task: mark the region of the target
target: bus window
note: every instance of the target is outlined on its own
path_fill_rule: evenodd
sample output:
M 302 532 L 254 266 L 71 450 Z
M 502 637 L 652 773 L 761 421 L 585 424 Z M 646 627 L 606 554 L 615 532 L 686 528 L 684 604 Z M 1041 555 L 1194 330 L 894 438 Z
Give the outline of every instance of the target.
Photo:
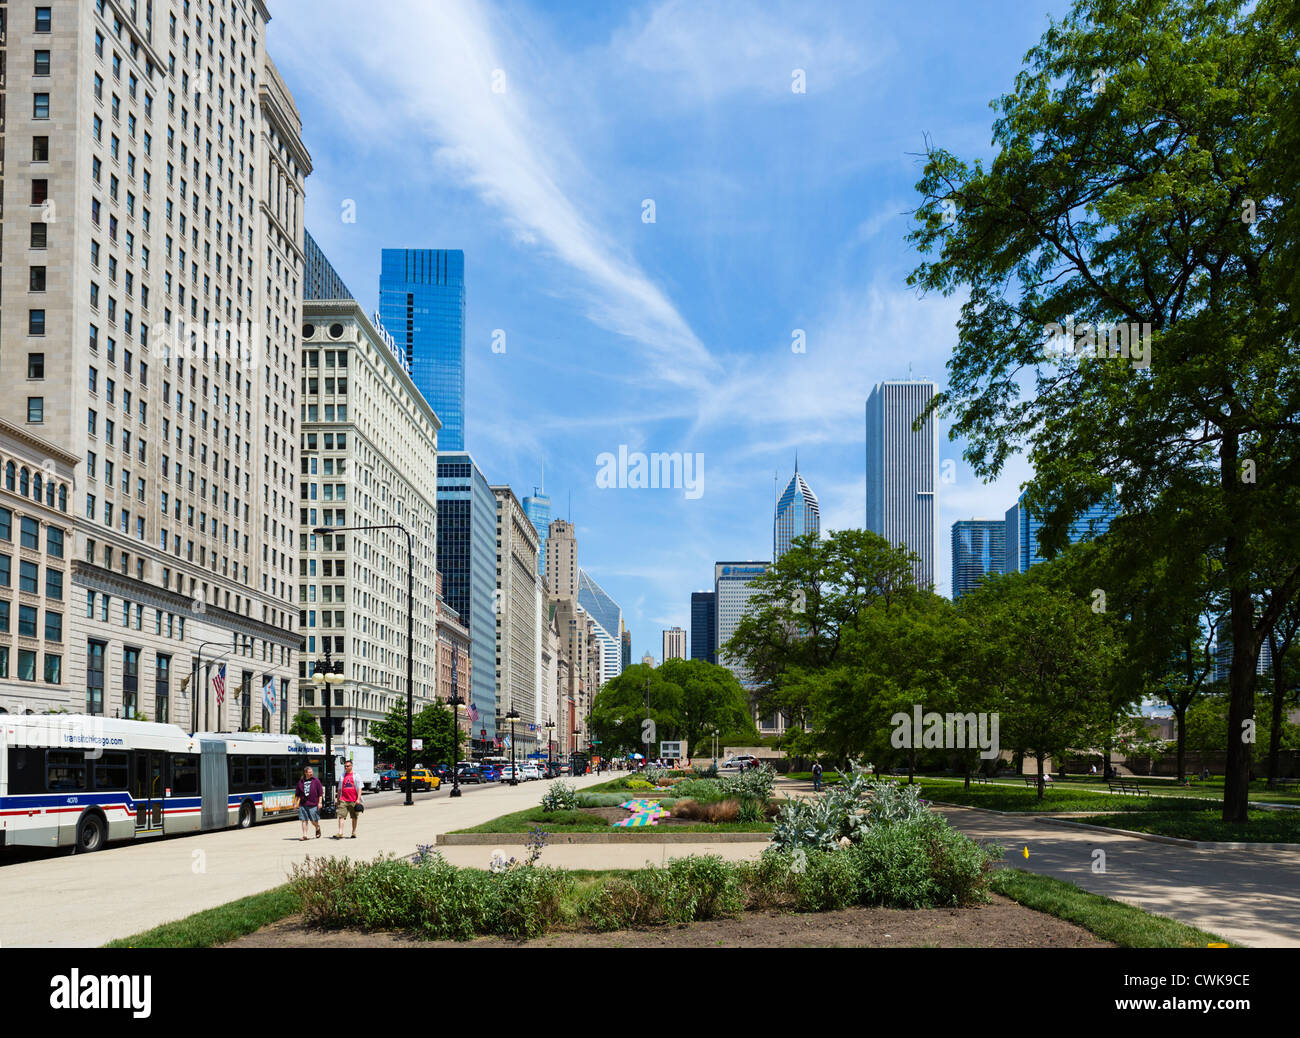
M 270 789 L 284 789 L 289 787 L 289 772 L 288 761 L 283 758 L 271 758 L 270 767 Z
M 267 788 L 268 770 L 266 756 L 249 756 L 247 769 L 249 786 L 254 790 L 263 790 Z
M 199 794 L 199 773 L 197 756 L 190 754 L 172 756 L 172 784 L 171 791 L 173 796 L 192 796 Z
M 247 758 L 242 755 L 230 757 L 230 773 L 229 788 L 231 793 L 238 793 L 247 791 Z
M 100 790 L 127 790 L 129 772 L 126 753 L 118 751 L 105 751 L 94 765 L 95 789 Z
M 47 752 L 46 769 L 47 789 L 51 792 L 78 792 L 87 790 L 87 777 L 86 758 L 81 751 L 67 751 L 51 750 Z
M 45 792 L 43 768 L 44 752 L 38 749 L 10 747 L 8 751 L 9 764 L 8 775 L 8 793 L 13 794 L 35 794 Z

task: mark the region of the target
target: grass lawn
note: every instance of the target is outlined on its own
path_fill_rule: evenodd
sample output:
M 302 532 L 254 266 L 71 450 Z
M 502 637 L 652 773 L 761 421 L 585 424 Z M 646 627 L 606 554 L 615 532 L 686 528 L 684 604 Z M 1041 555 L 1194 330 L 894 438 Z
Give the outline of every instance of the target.
M 604 818 L 579 811 L 546 812 L 539 807 L 501 816 L 476 826 L 454 831 L 458 833 L 481 833 L 526 834 L 534 827 L 540 827 L 549 833 L 604 832 L 620 832 Z M 628 832 L 659 831 L 713 833 L 736 832 L 771 832 L 771 823 L 733 823 L 701 823 L 658 827 L 628 828 Z
M 1070 883 L 1017 869 L 1001 868 L 994 873 L 991 883 L 992 890 L 1029 908 L 1049 914 L 1081 926 L 1102 938 L 1125 947 L 1162 948 L 1206 947 L 1209 943 L 1226 943 L 1218 936 L 1188 925 L 1084 890 Z
M 1173 811 L 1155 810 L 1140 813 L 1108 814 L 1072 819 L 1079 822 L 1197 841 L 1280 843 L 1300 843 L 1300 812 L 1249 810 L 1247 824 L 1243 826 L 1222 822 L 1219 810 L 1203 811 Z
M 1053 813 L 1088 811 L 1116 812 L 1179 811 L 1195 812 L 1204 810 L 1207 802 L 1185 798 L 1098 793 L 1082 789 L 1051 786 L 1040 801 L 1035 788 L 1020 785 L 974 784 L 967 791 L 961 779 L 917 777 L 924 797 L 943 802 L 1002 811 Z
M 258 930 L 267 925 L 299 912 L 299 902 L 286 884 L 268 891 L 200 912 L 173 923 L 168 923 L 136 935 L 107 943 L 106 948 L 199 948 L 222 944 Z

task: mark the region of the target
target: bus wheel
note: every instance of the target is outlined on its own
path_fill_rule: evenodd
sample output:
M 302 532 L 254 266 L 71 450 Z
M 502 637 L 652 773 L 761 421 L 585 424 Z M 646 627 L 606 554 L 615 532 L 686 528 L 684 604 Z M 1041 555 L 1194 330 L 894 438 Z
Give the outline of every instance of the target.
M 250 801 L 244 801 L 241 805 L 239 815 L 238 826 L 242 829 L 250 828 L 254 824 L 255 818 L 255 809 L 253 805 Z
M 76 851 L 87 853 L 101 849 L 105 842 L 106 831 L 103 819 L 98 814 L 88 813 L 81 818 L 78 824 L 76 836 Z

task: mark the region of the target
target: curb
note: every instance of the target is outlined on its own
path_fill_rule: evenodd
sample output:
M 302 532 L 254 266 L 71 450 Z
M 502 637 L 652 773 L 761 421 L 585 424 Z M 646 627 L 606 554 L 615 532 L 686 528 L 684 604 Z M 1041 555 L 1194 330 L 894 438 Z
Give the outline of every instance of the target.
M 719 832 L 715 833 L 701 832 L 676 833 L 660 832 L 629 832 L 622 834 L 592 833 L 548 833 L 547 845 L 606 844 L 656 844 L 770 843 L 770 833 Z M 480 846 L 525 845 L 529 834 L 497 833 L 454 833 L 435 835 L 434 846 Z
M 1008 812 L 985 808 L 978 808 L 932 800 L 932 804 L 1008 817 L 1024 818 L 1035 817 L 1045 823 L 1134 838 L 1192 849 L 1205 850 L 1252 850 L 1275 851 L 1300 851 L 1300 843 L 1276 843 L 1195 841 L 1161 835 L 1089 824 L 1058 816 L 1044 815 L 1032 812 Z

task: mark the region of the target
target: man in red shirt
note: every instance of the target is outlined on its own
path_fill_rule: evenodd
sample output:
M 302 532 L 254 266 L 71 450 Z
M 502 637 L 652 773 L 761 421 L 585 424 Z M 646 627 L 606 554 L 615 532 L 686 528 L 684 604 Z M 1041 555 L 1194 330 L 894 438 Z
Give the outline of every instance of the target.
M 346 817 L 351 817 L 351 838 L 355 838 L 358 818 L 358 807 L 361 795 L 360 785 L 353 771 L 353 762 L 349 759 L 345 764 L 345 773 L 340 783 L 338 810 L 338 833 L 334 838 L 343 839 L 343 824 Z

